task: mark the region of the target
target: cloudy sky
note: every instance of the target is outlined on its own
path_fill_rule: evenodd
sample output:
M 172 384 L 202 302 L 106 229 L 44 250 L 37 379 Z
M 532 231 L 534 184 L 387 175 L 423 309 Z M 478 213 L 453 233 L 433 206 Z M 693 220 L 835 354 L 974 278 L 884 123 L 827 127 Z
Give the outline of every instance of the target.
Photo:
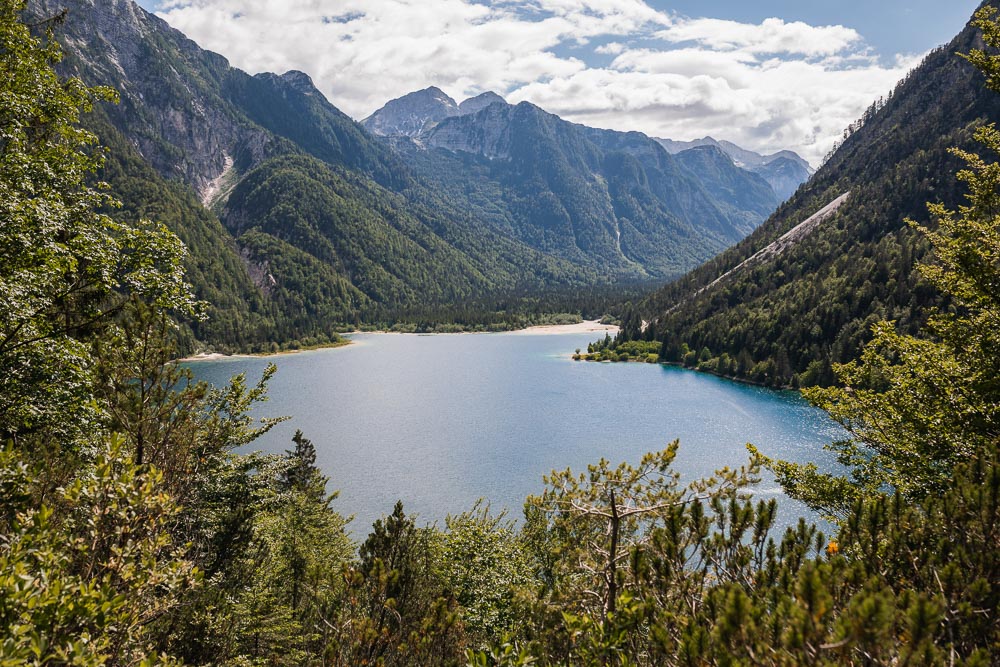
M 458 100 L 491 89 L 513 102 L 528 101 L 574 122 L 683 140 L 709 135 L 764 152 L 790 147 L 817 166 L 847 124 L 919 62 L 924 53 L 956 35 L 976 7 L 979 0 L 761 0 L 214 0 L 139 0 L 205 48 L 224 54 L 234 65 L 249 72 L 303 70 L 333 103 L 357 120 L 366 116 L 390 99 L 434 84 Z

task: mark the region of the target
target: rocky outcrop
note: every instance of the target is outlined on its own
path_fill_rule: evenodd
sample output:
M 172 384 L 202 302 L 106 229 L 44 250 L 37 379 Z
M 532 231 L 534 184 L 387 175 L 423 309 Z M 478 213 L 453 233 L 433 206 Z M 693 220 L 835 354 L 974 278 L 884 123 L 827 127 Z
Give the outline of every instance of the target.
M 459 111 L 461 115 L 472 114 L 477 112 L 493 104 L 500 104 L 505 105 L 507 104 L 503 97 L 491 91 L 488 91 L 474 97 L 468 98 L 459 104 Z
M 371 133 L 381 136 L 395 137 L 404 136 L 423 141 L 424 136 L 435 129 L 439 124 L 447 119 L 476 113 L 494 104 L 507 106 L 506 101 L 499 95 L 491 91 L 466 99 L 460 104 L 438 88 L 432 86 L 389 101 L 381 108 L 360 122 Z
M 68 14 L 57 35 L 69 50 L 62 67 L 93 85 L 108 85 L 118 90 L 121 99 L 118 105 L 102 105 L 102 112 L 161 175 L 187 183 L 204 200 L 228 166 L 228 156 L 234 156 L 241 171 L 251 168 L 270 152 L 270 138 L 264 130 L 244 120 L 218 92 L 218 82 L 229 76 L 247 75 L 232 68 L 224 57 L 203 50 L 181 33 L 130 0 L 30 0 L 28 10 L 39 17 L 52 16 L 66 8 Z
M 447 118 L 459 115 L 459 107 L 454 100 L 438 88 L 433 86 L 390 101 L 385 106 L 360 122 L 366 129 L 374 134 L 382 136 L 401 136 L 417 137 L 437 123 Z
M 492 159 L 510 157 L 511 135 L 511 119 L 516 108 L 503 102 L 490 104 L 477 112 L 449 118 L 419 135 L 418 140 L 426 146 L 476 154 Z
M 269 295 L 272 289 L 277 285 L 277 281 L 271 272 L 270 262 L 267 260 L 258 261 L 246 247 L 240 250 L 239 256 L 247 270 L 255 286 L 265 295 Z

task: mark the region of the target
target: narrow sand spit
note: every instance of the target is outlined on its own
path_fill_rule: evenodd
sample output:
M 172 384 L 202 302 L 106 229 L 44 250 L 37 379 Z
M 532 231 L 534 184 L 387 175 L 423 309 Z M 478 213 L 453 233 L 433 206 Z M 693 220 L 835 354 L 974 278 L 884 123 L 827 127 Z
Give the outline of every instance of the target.
M 227 355 L 219 353 L 200 353 L 174 360 L 180 362 L 188 362 L 211 361 L 222 359 L 231 358 L 230 355 Z
M 616 325 L 601 324 L 598 320 L 586 320 L 577 324 L 559 325 L 545 325 L 535 326 L 510 332 L 515 335 L 550 335 L 607 332 L 611 335 L 615 335 L 619 329 Z

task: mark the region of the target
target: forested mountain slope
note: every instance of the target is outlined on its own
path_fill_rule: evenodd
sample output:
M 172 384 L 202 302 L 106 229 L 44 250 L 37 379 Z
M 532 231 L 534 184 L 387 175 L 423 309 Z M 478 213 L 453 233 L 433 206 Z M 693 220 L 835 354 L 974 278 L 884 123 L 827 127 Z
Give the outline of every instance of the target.
M 938 299 L 913 267 L 928 249 L 921 236 L 906 223 L 907 217 L 929 225 L 926 201 L 940 201 L 953 208 L 963 202 L 963 190 L 953 176 L 959 161 L 947 151 L 952 146 L 971 147 L 973 127 L 1000 119 L 1000 97 L 983 88 L 973 67 L 956 55 L 980 44 L 975 32 L 969 27 L 946 46 L 935 51 L 896 88 L 888 99 L 873 105 L 814 177 L 746 240 L 658 292 L 635 309 L 624 337 L 662 340 L 661 358 L 770 384 L 831 382 L 830 363 L 854 359 L 876 320 L 894 320 L 901 331 L 913 332 Z M 851 195 L 838 211 L 792 244 L 766 258 L 733 269 L 847 191 Z
M 67 12 L 54 30 L 67 51 L 61 71 L 119 91 L 119 104 L 100 104 L 84 120 L 112 150 L 102 176 L 123 200 L 123 217 L 140 215 L 164 221 L 189 248 L 188 274 L 199 297 L 211 303 L 209 321 L 191 324 L 193 336 L 217 346 L 236 348 L 304 338 L 400 312 L 488 302 L 508 296 L 646 281 L 679 275 L 749 233 L 778 203 L 766 182 L 714 154 L 675 158 L 645 136 L 596 130 L 568 123 L 529 104 L 509 105 L 495 94 L 484 94 L 458 105 L 433 89 L 410 97 L 381 128 L 420 137 L 433 151 L 406 150 L 373 136 L 331 104 L 302 72 L 250 75 L 231 67 L 224 57 L 206 51 L 130 0 L 31 0 L 28 10 L 40 21 Z M 503 153 L 467 155 L 457 148 L 471 141 L 469 130 Z

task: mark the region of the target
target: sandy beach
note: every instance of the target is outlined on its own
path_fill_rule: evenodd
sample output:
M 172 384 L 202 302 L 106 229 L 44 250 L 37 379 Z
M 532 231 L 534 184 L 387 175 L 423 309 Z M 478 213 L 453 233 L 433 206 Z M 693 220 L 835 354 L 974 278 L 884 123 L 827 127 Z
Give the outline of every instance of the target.
M 177 362 L 190 362 L 213 361 L 230 358 L 235 355 L 228 355 L 220 353 L 204 353 L 204 352 L 173 360 Z
M 603 324 L 596 320 L 586 320 L 579 323 L 563 325 L 542 325 L 530 327 L 510 332 L 511 334 L 522 335 L 550 335 L 606 332 L 613 336 L 618 333 L 619 327 L 615 325 Z

